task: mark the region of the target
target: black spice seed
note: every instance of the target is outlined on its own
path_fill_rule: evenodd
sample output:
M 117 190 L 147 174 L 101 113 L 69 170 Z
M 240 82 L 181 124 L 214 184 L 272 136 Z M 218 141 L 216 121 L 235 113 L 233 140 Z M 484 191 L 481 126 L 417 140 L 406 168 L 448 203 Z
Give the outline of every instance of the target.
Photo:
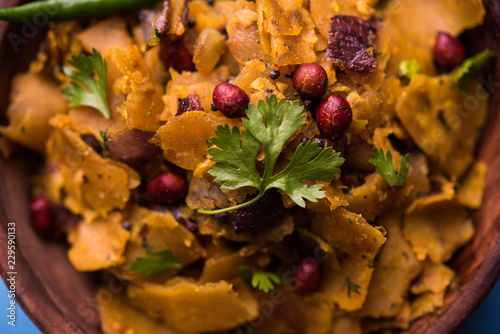
M 270 78 L 274 80 L 278 79 L 280 76 L 280 72 L 276 70 L 274 70 L 274 69 L 270 71 Z
M 125 230 L 130 231 L 132 227 L 131 223 L 128 221 L 123 221 L 122 224 L 122 226 Z
M 218 111 L 217 106 L 216 108 L 215 104 L 211 104 L 211 107 L 210 107 L 212 111 Z
M 196 25 L 196 20 L 192 18 L 191 17 L 188 21 L 188 27 L 191 28 L 195 27 Z
M 320 146 L 318 147 L 324 148 L 325 146 L 325 141 L 322 139 L 316 138 L 315 137 L 312 141 L 318 144 Z

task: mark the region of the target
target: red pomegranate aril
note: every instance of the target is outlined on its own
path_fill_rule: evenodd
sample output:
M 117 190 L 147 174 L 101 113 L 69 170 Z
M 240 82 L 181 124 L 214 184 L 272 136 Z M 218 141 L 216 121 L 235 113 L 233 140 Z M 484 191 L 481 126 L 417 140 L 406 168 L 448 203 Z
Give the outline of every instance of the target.
M 245 91 L 233 84 L 229 83 L 219 83 L 215 88 L 213 94 L 213 103 L 218 110 L 228 118 L 236 118 L 245 116 L 245 111 L 248 106 L 250 101 L 248 96 Z
M 169 171 L 160 174 L 150 180 L 147 187 L 147 191 L 150 198 L 154 201 L 160 203 L 172 203 L 183 198 L 186 194 L 187 190 L 187 183 L 184 177 L 174 172 Z
M 438 64 L 448 70 L 452 69 L 463 61 L 465 57 L 465 50 L 462 44 L 455 38 L 447 33 L 443 32 L 439 32 L 437 37 L 435 46 L 433 51 L 435 60 Z
M 49 200 L 44 196 L 37 196 L 31 200 L 29 207 L 30 214 L 33 227 L 37 233 L 43 236 L 48 236 L 52 232 L 53 226 L 51 207 Z
M 317 290 L 319 286 L 320 280 L 320 274 L 318 264 L 313 258 L 307 258 L 302 260 L 297 271 L 297 272 L 293 278 L 293 288 L 296 293 L 304 295 L 309 294 Z
M 323 67 L 317 64 L 313 63 L 306 63 L 301 65 L 294 71 L 292 80 L 293 84 L 295 90 L 301 94 L 303 98 L 308 99 L 313 99 L 322 97 L 325 94 L 328 83 L 328 79 L 327 74 Z
M 339 95 L 332 95 L 322 101 L 317 110 L 316 117 L 316 123 L 321 133 L 328 138 L 332 139 L 343 134 L 349 127 L 352 121 L 352 110 L 350 105 L 345 98 Z

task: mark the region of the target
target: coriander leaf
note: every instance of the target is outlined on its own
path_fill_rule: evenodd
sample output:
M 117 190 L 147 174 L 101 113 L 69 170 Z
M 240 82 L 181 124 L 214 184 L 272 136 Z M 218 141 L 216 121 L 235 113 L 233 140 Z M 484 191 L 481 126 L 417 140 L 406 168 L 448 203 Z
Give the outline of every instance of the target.
M 141 274 L 146 272 L 148 277 L 159 273 L 165 270 L 175 268 L 181 268 L 182 266 L 179 260 L 175 258 L 171 251 L 167 249 L 163 250 L 148 252 L 149 257 L 139 257 L 131 264 L 130 269 L 135 271 Z
M 283 99 L 278 102 L 275 94 L 265 98 L 266 102 L 259 100 L 257 107 L 251 103 L 246 112 L 248 119 L 242 120 L 248 130 L 261 144 L 265 153 L 266 161 L 263 179 L 265 180 L 270 178 L 273 172 L 276 161 L 283 148 L 287 140 L 305 124 L 307 116 L 302 114 L 303 108 L 298 101 L 290 103 Z
M 494 55 L 490 50 L 486 49 L 472 57 L 467 59 L 460 65 L 455 74 L 450 85 L 450 89 L 454 89 L 454 88 L 459 82 L 459 87 L 461 91 L 464 95 L 468 95 L 468 89 L 472 81 L 478 76 L 482 66 L 485 61 L 489 58 L 493 57 Z
M 402 61 L 399 66 L 398 73 L 400 77 L 406 77 L 410 79 L 411 79 L 418 74 L 422 73 L 422 71 L 419 62 L 415 59 L 408 59 L 403 61 Z
M 353 292 L 359 294 L 360 294 L 359 288 L 360 290 L 360 285 L 357 284 L 353 282 L 352 283 L 348 277 L 346 277 L 347 288 L 347 292 L 349 299 L 351 296 L 351 292 Z
M 216 136 L 211 139 L 213 146 L 207 150 L 217 164 L 208 171 L 215 178 L 215 182 L 221 182 L 221 189 L 236 189 L 246 186 L 254 187 L 259 190 L 259 194 L 251 200 L 232 207 L 213 211 L 197 210 L 203 214 L 217 214 L 236 210 L 254 203 L 262 198 L 266 191 L 272 188 L 282 189 L 298 206 L 305 207 L 305 199 L 312 201 L 325 197 L 322 185 L 318 184 L 311 186 L 301 183 L 300 180 L 324 181 L 334 180 L 336 174 L 341 171 L 337 168 L 345 161 L 337 154 L 332 154 L 332 148 L 321 149 L 317 143 L 311 142 L 298 146 L 288 166 L 278 174 L 273 175 L 276 162 L 286 142 L 305 124 L 306 117 L 303 113 L 303 107 L 296 101 L 291 103 L 283 99 L 278 102 L 275 95 L 271 95 L 266 101 L 260 100 L 257 107 L 251 103 L 246 111 L 247 119 L 242 120 L 247 130 L 241 133 L 237 127 L 233 127 L 231 132 L 228 125 L 217 127 Z M 264 171 L 262 176 L 256 168 L 256 158 L 261 145 L 265 155 L 265 162 Z
M 399 169 L 399 172 L 396 172 L 392 161 L 392 155 L 389 149 L 385 157 L 382 148 L 379 152 L 375 147 L 373 153 L 373 157 L 368 161 L 375 166 L 378 172 L 386 181 L 389 185 L 394 186 L 403 186 L 405 182 L 406 176 L 409 170 L 409 166 L 408 161 L 410 156 L 411 155 L 407 154 L 401 158 Z
M 98 110 L 107 118 L 111 117 L 107 101 L 106 87 L 107 73 L 107 65 L 106 61 L 97 50 L 93 49 L 92 53 L 88 56 L 82 55 L 77 56 L 73 55 L 69 62 L 72 67 L 66 66 L 63 68 L 64 74 L 71 79 L 69 84 L 62 89 L 62 93 L 65 95 L 65 99 L 70 102 L 69 107 L 89 106 Z M 95 78 L 96 73 L 98 80 Z
M 266 293 L 267 293 L 275 289 L 274 284 L 282 284 L 281 278 L 277 275 L 273 273 L 267 272 L 253 272 L 249 265 L 243 265 L 238 267 L 237 272 L 242 278 L 254 288 L 256 288 Z
M 292 159 L 287 167 L 278 174 L 272 177 L 269 183 L 268 188 L 274 187 L 282 190 L 297 204 L 302 207 L 306 207 L 303 198 L 316 203 L 318 199 L 326 197 L 324 192 L 320 190 L 323 185 L 315 183 L 312 187 L 298 181 L 301 179 L 308 180 L 327 181 L 331 180 L 333 174 L 341 173 L 338 167 L 343 164 L 344 158 L 340 157 L 340 153 L 336 153 L 332 155 L 332 148 L 321 149 L 318 144 L 310 141 L 298 146 Z
M 236 189 L 241 187 L 248 186 L 259 188 L 261 183 L 260 176 L 256 168 L 256 159 L 259 148 L 259 144 L 255 140 L 249 132 L 245 131 L 241 134 L 241 142 L 240 139 L 240 131 L 238 127 L 234 126 L 231 133 L 227 124 L 225 126 L 219 125 L 215 133 L 217 137 L 211 138 L 213 146 L 208 149 L 208 153 L 212 156 L 212 160 L 217 162 L 215 166 L 209 170 L 210 174 L 215 177 L 215 182 L 223 182 L 221 189 Z
M 259 273 L 254 273 L 251 281 L 252 287 L 256 288 L 266 293 L 267 293 L 275 289 L 274 284 L 281 284 L 281 280 L 279 276 L 273 273 L 265 272 L 257 272 Z

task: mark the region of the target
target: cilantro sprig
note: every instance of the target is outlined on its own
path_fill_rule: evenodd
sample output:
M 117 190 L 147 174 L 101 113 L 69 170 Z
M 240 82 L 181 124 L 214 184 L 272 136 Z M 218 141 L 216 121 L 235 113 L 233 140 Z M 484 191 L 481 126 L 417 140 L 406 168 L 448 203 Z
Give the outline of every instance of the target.
M 281 278 L 276 274 L 268 272 L 253 272 L 248 264 L 238 267 L 237 273 L 245 279 L 252 287 L 260 290 L 266 293 L 275 290 L 275 284 L 278 285 L 282 283 Z
M 69 107 L 89 106 L 99 110 L 106 118 L 110 118 L 110 113 L 107 100 L 106 86 L 107 74 L 107 62 L 95 48 L 89 56 L 83 55 L 73 55 L 69 62 L 70 66 L 63 66 L 63 73 L 71 79 L 68 85 L 63 88 L 61 92 L 65 95 L 65 99 L 70 102 Z
M 148 250 L 148 257 L 139 257 L 131 264 L 130 269 L 135 271 L 141 274 L 146 272 L 148 277 L 159 273 L 168 269 L 177 268 L 181 268 L 182 266 L 181 262 L 174 256 L 171 250 L 166 249 L 164 250 L 157 250 L 159 251 Z
M 377 150 L 375 147 L 372 154 L 373 158 L 368 161 L 375 166 L 378 172 L 390 186 L 403 186 L 405 182 L 406 177 L 409 170 L 409 166 L 408 162 L 411 155 L 407 154 L 401 158 L 400 163 L 399 170 L 397 173 L 394 167 L 392 160 L 392 155 L 389 149 L 384 157 L 383 149 Z
M 482 66 L 485 61 L 490 58 L 494 56 L 494 55 L 490 50 L 486 49 L 472 57 L 467 59 L 460 65 L 455 74 L 450 85 L 450 89 L 454 89 L 454 87 L 458 84 L 461 91 L 464 95 L 468 95 L 468 89 L 472 81 L 478 76 Z
M 207 150 L 217 164 L 208 171 L 215 178 L 215 182 L 222 183 L 221 188 L 230 190 L 248 186 L 258 189 L 259 194 L 251 200 L 238 205 L 223 209 L 210 211 L 204 210 L 197 210 L 203 214 L 217 214 L 236 210 L 256 202 L 262 198 L 266 191 L 272 188 L 277 188 L 283 190 L 298 206 L 305 207 L 305 199 L 314 202 L 325 197 L 325 193 L 321 189 L 324 185 L 316 184 L 311 186 L 304 184 L 299 180 L 328 181 L 333 180 L 344 160 L 339 153 L 332 154 L 332 147 L 322 149 L 317 143 L 310 141 L 298 146 L 289 164 L 280 172 L 274 175 L 274 169 L 278 158 L 287 140 L 301 128 L 306 123 L 306 115 L 302 114 L 303 108 L 297 100 L 291 103 L 282 98 L 279 103 L 275 95 L 266 97 L 266 101 L 260 100 L 257 106 L 250 104 L 246 112 L 247 119 L 242 120 L 247 130 L 240 133 L 239 127 L 234 126 L 231 131 L 228 125 L 219 125 L 215 132 L 216 136 L 211 139 L 213 146 Z M 265 155 L 265 164 L 262 176 L 257 169 L 256 162 L 257 155 L 261 146 Z

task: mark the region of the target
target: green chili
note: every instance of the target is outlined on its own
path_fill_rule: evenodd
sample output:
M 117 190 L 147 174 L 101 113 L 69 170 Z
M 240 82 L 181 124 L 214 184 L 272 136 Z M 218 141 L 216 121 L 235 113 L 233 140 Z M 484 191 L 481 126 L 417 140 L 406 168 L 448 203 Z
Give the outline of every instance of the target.
M 44 15 L 53 21 L 59 21 L 77 19 L 85 19 L 105 16 L 143 8 L 155 4 L 159 0 L 43 0 L 28 3 L 17 7 L 6 8 L 0 9 L 0 20 L 15 22 L 19 22 L 36 20 L 38 16 Z

